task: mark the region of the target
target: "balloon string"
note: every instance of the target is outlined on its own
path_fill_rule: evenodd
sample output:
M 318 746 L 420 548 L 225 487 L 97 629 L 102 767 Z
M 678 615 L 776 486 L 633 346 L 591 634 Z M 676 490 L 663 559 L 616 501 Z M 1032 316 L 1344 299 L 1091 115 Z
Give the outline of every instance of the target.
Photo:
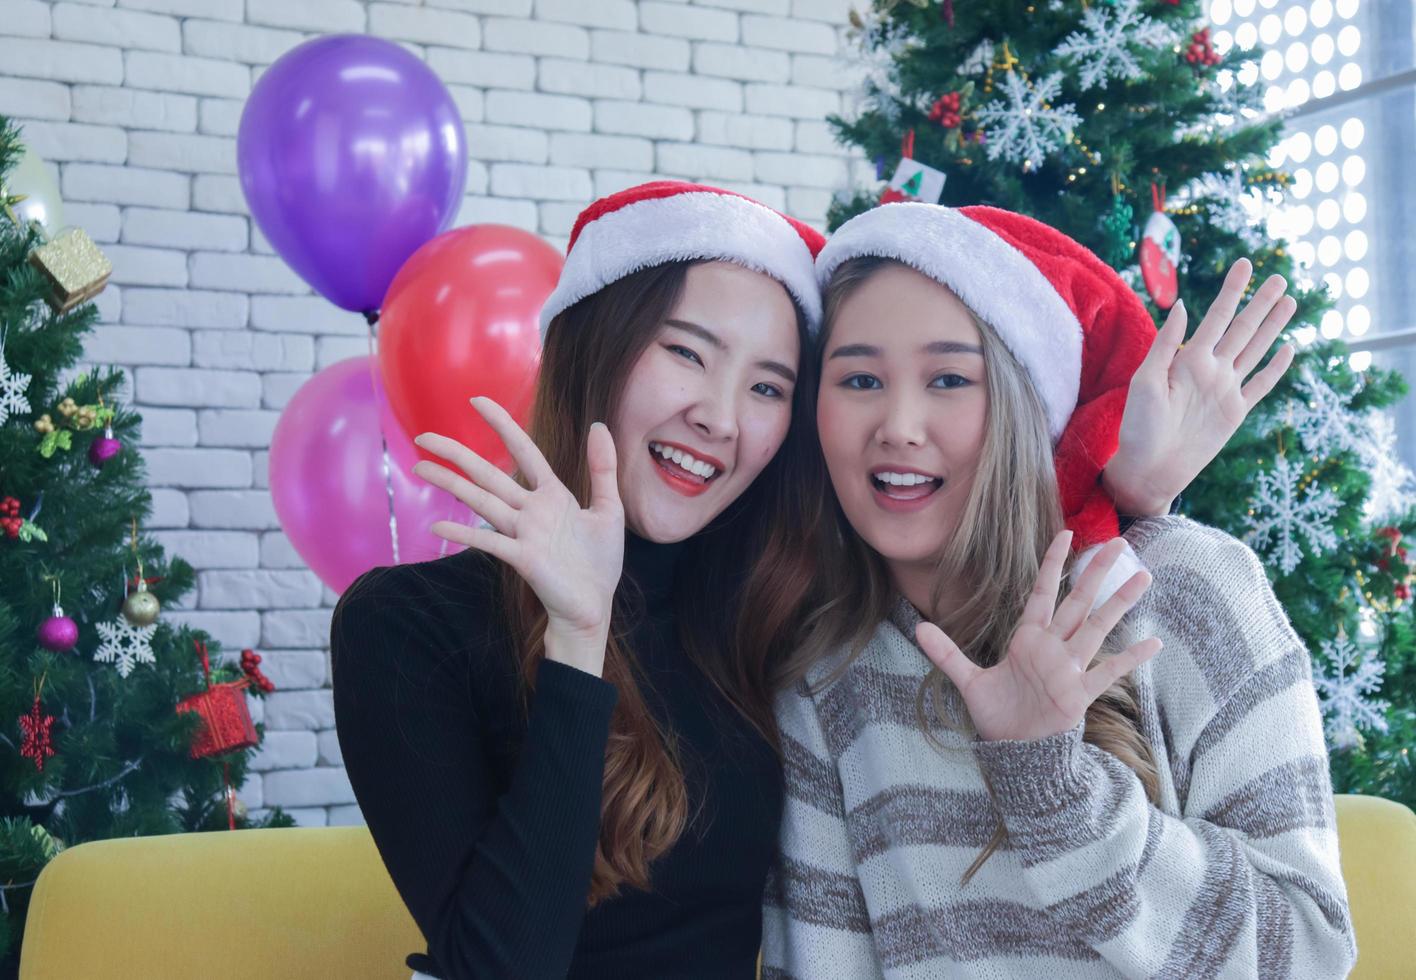
M 399 545 L 394 492 L 391 473 L 392 468 L 382 422 L 383 416 L 383 399 L 381 389 L 377 379 L 377 368 L 374 326 L 378 319 L 378 311 L 369 311 L 364 314 L 366 320 L 369 350 L 368 360 L 371 384 L 378 404 L 377 424 L 379 428 L 381 451 L 381 461 L 388 503 L 389 527 L 393 564 L 399 564 Z

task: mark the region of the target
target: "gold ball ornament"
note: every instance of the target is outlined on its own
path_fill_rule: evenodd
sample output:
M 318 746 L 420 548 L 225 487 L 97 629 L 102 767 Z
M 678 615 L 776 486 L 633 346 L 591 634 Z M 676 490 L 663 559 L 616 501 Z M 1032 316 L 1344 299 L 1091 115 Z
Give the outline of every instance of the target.
M 66 398 L 61 401 L 57 407 L 57 411 L 66 417 L 71 417 L 80 409 L 71 396 Z
M 42 434 L 49 434 L 55 430 L 55 426 L 50 415 L 46 413 L 33 423 L 36 431 Z
M 125 599 L 122 611 L 125 618 L 134 625 L 141 627 L 150 625 L 157 620 L 160 613 L 160 604 L 158 600 L 147 588 L 145 582 L 139 579 L 138 588 Z
M 74 420 L 78 428 L 83 429 L 87 429 L 92 427 L 96 424 L 97 418 L 97 414 L 96 409 L 92 406 L 82 406 L 77 409 L 74 416 Z

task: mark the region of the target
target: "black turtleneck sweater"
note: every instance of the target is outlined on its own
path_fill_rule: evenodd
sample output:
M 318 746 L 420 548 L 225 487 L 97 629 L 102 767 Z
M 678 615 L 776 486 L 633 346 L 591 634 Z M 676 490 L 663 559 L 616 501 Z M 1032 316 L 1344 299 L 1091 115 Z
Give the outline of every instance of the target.
M 764 880 L 775 848 L 781 802 L 781 772 L 774 752 L 723 699 L 683 652 L 671 603 L 680 546 L 651 544 L 628 534 L 624 575 L 644 596 L 644 611 L 628 624 L 627 646 L 645 680 L 648 705 L 676 743 L 688 790 L 692 822 L 673 849 L 653 864 L 651 890 L 629 889 L 587 911 L 586 902 L 599 828 L 605 751 L 616 688 L 599 678 L 557 662 L 542 661 L 528 712 L 518 678 L 519 647 L 502 624 L 498 568 L 490 558 L 471 551 L 430 562 L 374 569 L 350 586 L 335 609 L 331 632 L 335 713 L 344 763 L 365 819 L 397 889 L 427 941 L 428 953 L 409 955 L 408 966 L 441 978 L 753 978 L 755 971 Z

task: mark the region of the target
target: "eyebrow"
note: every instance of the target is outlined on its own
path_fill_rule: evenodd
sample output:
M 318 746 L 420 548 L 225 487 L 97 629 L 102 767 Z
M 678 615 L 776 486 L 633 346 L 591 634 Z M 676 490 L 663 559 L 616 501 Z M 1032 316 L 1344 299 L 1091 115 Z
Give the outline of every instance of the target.
M 946 354 L 959 353 L 983 355 L 981 346 L 954 341 L 935 341 L 923 346 L 922 352 L 932 354 Z M 840 347 L 831 353 L 828 360 L 843 357 L 882 357 L 882 348 L 866 344 L 853 344 Z
M 726 350 L 727 346 L 722 339 L 708 329 L 693 322 L 676 319 L 666 319 L 664 325 L 676 328 L 692 335 L 720 350 Z M 774 360 L 763 360 L 756 363 L 757 367 L 779 376 L 793 384 L 797 381 L 797 373 L 786 365 Z

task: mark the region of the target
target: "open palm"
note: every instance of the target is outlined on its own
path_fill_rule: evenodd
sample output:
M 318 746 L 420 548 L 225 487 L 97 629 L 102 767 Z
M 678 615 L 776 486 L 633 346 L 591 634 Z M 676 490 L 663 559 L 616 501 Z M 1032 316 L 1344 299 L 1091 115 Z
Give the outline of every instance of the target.
M 430 530 L 442 537 L 491 554 L 513 568 L 532 588 L 548 613 L 548 631 L 594 634 L 608 628 L 613 597 L 622 573 L 625 522 L 617 485 L 615 449 L 609 431 L 600 423 L 592 427 L 586 448 L 592 489 L 589 506 L 584 508 L 556 475 L 536 445 L 504 409 L 489 398 L 477 398 L 472 403 L 506 445 L 530 487 L 524 487 L 461 443 L 434 433 L 419 434 L 414 443 L 454 464 L 462 473 L 425 460 L 415 464 L 414 473 L 457 496 L 492 527 L 474 527 L 450 521 L 435 522 Z
M 1146 591 L 1150 580 L 1148 573 L 1138 572 L 1094 612 L 1091 608 L 1103 579 L 1125 547 L 1120 538 L 1112 541 L 1097 554 L 1082 574 L 1077 586 L 1059 606 L 1056 601 L 1072 533 L 1063 531 L 1051 544 L 1040 568 L 1037 582 L 1003 658 L 994 666 L 985 669 L 970 661 L 938 626 L 925 621 L 915 631 L 922 650 L 959 689 L 979 736 L 986 740 L 1035 740 L 1072 729 L 1083 717 L 1088 707 L 1115 681 L 1156 654 L 1162 645 L 1156 637 L 1141 641 L 1120 654 L 1092 664 L 1104 639 Z
M 1173 306 L 1149 353 L 1133 377 L 1119 434 L 1118 451 L 1105 469 L 1106 486 L 1123 513 L 1138 515 L 1167 513 L 1174 498 L 1215 458 L 1258 402 L 1270 392 L 1292 362 L 1295 351 L 1285 344 L 1262 370 L 1249 377 L 1296 311 L 1296 300 L 1283 294 L 1287 283 L 1277 274 L 1265 281 L 1242 311 L 1235 315 L 1253 270 L 1250 261 L 1241 258 L 1231 267 L 1220 292 L 1188 343 L 1184 341 L 1188 316 L 1181 302 Z

